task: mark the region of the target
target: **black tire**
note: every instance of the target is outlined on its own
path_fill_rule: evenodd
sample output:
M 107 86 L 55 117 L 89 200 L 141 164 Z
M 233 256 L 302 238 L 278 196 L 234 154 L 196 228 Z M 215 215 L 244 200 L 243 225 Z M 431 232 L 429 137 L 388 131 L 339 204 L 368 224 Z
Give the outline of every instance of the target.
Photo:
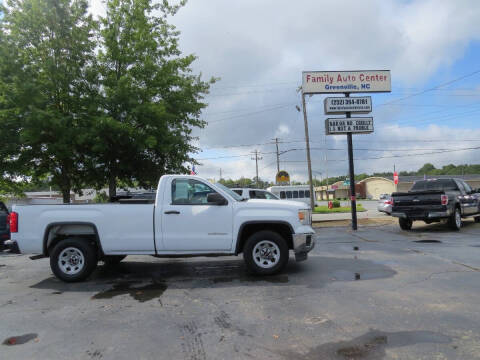
M 457 207 L 455 207 L 455 209 L 452 215 L 449 220 L 448 224 L 451 229 L 457 231 L 459 231 L 461 228 L 462 224 L 461 217 L 461 213 L 459 208 Z
M 480 223 L 480 216 L 476 216 L 475 218 L 474 216 L 474 220 L 476 223 Z
M 399 218 L 399 224 L 401 229 L 404 230 L 411 230 L 413 223 L 414 222 L 410 219 L 406 218 Z
M 109 256 L 104 256 L 102 260 L 106 266 L 114 266 L 119 264 L 122 260 L 126 258 L 127 255 L 107 255 Z
M 50 253 L 50 264 L 52 271 L 56 277 L 65 282 L 78 282 L 87 278 L 95 269 L 97 265 L 97 253 L 95 247 L 87 239 L 77 238 L 68 238 L 57 243 Z M 83 256 L 83 264 L 78 271 L 79 272 L 69 274 L 62 269 L 59 264 L 60 256 L 64 250 L 69 249 L 67 248 L 74 249 L 69 251 Z M 72 268 L 77 267 L 81 262 L 77 264 L 73 263 Z M 64 266 L 68 266 L 68 262 L 66 261 Z
M 287 243 L 284 238 L 275 232 L 266 230 L 264 231 L 260 231 L 251 235 L 244 244 L 243 252 L 244 260 L 249 270 L 254 273 L 260 275 L 272 275 L 280 272 L 284 269 L 288 262 L 289 254 Z M 273 257 L 280 255 L 273 265 L 267 262 L 273 262 L 267 259 L 257 258 L 259 262 L 263 261 L 268 263 L 264 266 L 270 266 L 268 267 L 263 267 L 257 264 L 254 254 L 254 250 L 257 250 L 257 255 L 259 255 L 259 248 L 255 249 L 256 245 L 264 242 L 266 251 L 270 251 Z M 277 248 L 273 245 L 274 243 Z

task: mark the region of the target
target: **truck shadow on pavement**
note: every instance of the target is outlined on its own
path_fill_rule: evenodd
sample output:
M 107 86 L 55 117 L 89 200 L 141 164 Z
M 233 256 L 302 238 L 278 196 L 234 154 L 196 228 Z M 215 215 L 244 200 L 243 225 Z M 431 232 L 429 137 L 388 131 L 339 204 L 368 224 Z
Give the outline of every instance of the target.
M 387 266 L 369 261 L 352 258 L 339 258 L 312 256 L 305 262 L 297 263 L 292 259 L 283 273 L 272 276 L 258 276 L 247 273 L 243 260 L 219 258 L 211 261 L 184 259 L 155 259 L 149 262 L 125 261 L 113 267 L 99 266 L 87 281 L 80 283 L 65 283 L 52 276 L 31 286 L 31 288 L 53 290 L 52 294 L 60 295 L 66 292 L 94 292 L 92 299 L 104 299 L 126 294 L 141 302 L 147 301 L 160 296 L 169 288 L 176 289 L 219 288 L 249 286 L 303 286 L 309 288 L 320 288 L 329 283 L 340 281 L 348 281 L 371 280 L 392 277 L 397 273 Z
M 462 224 L 462 228 L 458 231 L 452 230 L 447 224 L 443 223 L 435 223 L 427 224 L 421 221 L 414 222 L 413 227 L 409 232 L 413 233 L 424 232 L 452 233 L 457 233 L 461 234 L 462 230 L 465 229 L 471 230 L 476 229 L 480 230 L 479 226 L 476 226 L 476 223 L 472 220 L 463 220 Z

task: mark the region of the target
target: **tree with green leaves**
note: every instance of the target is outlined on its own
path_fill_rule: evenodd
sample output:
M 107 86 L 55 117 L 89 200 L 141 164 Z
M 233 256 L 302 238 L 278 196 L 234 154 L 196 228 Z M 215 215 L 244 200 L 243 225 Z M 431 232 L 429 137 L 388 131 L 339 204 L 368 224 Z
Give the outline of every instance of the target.
M 21 174 L 34 181 L 44 179 L 48 176 L 52 185 L 57 186 L 62 192 L 64 202 L 70 202 L 70 190 L 79 191 L 84 183 L 89 155 L 87 150 L 88 131 L 92 126 L 92 117 L 98 110 L 98 106 L 90 100 L 97 90 L 90 84 L 95 84 L 96 75 L 94 69 L 96 44 L 94 40 L 96 25 L 91 16 L 87 13 L 88 4 L 87 0 L 7 0 L 7 7 L 2 7 L 3 16 L 0 22 L 0 128 L 3 140 L 5 133 L 12 134 L 11 143 L 6 150 L 3 170 L 8 172 L 11 177 Z
M 200 119 L 200 112 L 206 105 L 202 100 L 214 79 L 203 81 L 200 76 L 192 74 L 191 66 L 197 57 L 193 55 L 182 56 L 178 46 L 179 32 L 168 21 L 168 16 L 173 16 L 184 3 L 174 6 L 165 0 L 156 5 L 151 0 L 108 0 L 106 17 L 101 20 L 99 59 L 100 82 L 102 93 L 102 114 L 98 119 L 91 138 L 95 155 L 91 169 L 95 169 L 92 176 L 98 187 L 108 183 L 110 197 L 115 196 L 119 180 L 130 186 L 154 187 L 160 176 L 167 173 L 184 173 L 188 171 L 186 164 L 194 162 L 190 155 L 198 150 L 192 145 L 192 128 L 204 128 L 205 122 Z

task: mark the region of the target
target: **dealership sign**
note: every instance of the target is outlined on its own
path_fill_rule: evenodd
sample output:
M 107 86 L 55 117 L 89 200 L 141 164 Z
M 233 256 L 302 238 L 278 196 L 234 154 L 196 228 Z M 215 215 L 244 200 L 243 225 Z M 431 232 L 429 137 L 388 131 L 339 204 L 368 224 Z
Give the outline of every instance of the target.
M 357 113 L 361 113 L 366 114 L 372 112 L 372 103 L 370 95 L 365 97 L 328 97 L 324 99 L 325 114 L 331 115 L 340 114 L 344 114 L 347 112 Z
M 304 71 L 302 75 L 302 89 L 303 93 L 308 94 L 335 93 L 380 92 L 391 92 L 391 79 L 389 70 L 368 70 L 366 71 Z
M 353 117 L 351 118 L 327 118 L 325 121 L 325 129 L 327 135 L 335 135 L 353 133 L 372 133 L 374 130 L 373 121 L 373 117 Z

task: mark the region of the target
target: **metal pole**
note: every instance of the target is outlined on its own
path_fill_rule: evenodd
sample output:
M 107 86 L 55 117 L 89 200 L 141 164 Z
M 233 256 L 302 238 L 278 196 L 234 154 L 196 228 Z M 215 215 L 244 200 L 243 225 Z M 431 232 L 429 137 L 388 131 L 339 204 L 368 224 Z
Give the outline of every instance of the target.
M 357 223 L 356 200 L 356 194 L 355 187 L 354 170 L 353 151 L 352 136 L 352 132 L 347 133 L 348 149 L 349 166 L 350 188 L 351 204 L 352 226 L 352 230 L 357 230 Z M 346 116 L 347 119 L 351 117 L 351 113 L 347 111 Z M 349 97 L 349 93 L 346 93 L 344 96 Z
M 306 149 L 307 157 L 308 171 L 310 190 L 310 203 L 312 211 L 314 210 L 314 204 L 315 206 L 314 197 L 314 193 L 312 177 L 311 159 L 310 155 L 309 138 L 308 125 L 306 108 L 305 99 L 305 95 L 302 91 L 302 101 L 304 120 L 305 131 Z
M 258 187 L 259 180 L 258 173 L 258 160 L 260 160 L 263 158 L 258 156 L 258 150 L 255 150 L 254 152 L 255 158 L 253 158 L 251 159 L 256 161 L 256 186 Z
M 278 142 L 278 138 L 275 138 L 276 145 L 276 149 L 277 163 L 277 174 L 278 174 L 280 170 L 279 165 L 279 153 Z

